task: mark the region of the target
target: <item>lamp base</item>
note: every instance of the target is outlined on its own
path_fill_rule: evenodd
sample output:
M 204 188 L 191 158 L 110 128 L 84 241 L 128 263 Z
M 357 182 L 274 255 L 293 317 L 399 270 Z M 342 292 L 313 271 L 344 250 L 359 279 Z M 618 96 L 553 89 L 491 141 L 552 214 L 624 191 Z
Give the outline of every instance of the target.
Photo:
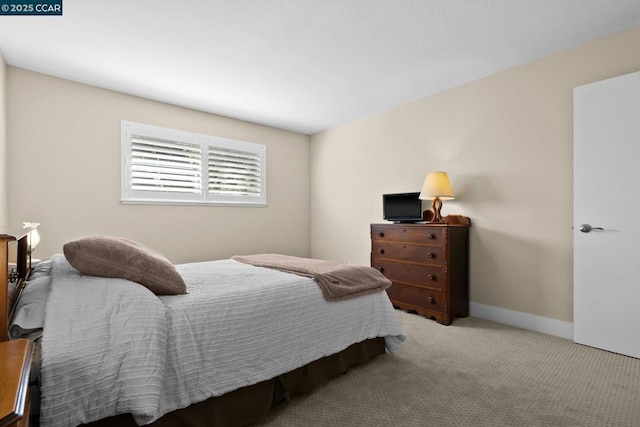
M 444 223 L 443 219 L 441 215 L 442 202 L 440 198 L 436 196 L 433 200 L 432 205 L 433 217 L 431 221 L 429 222 L 436 224 L 440 224 Z

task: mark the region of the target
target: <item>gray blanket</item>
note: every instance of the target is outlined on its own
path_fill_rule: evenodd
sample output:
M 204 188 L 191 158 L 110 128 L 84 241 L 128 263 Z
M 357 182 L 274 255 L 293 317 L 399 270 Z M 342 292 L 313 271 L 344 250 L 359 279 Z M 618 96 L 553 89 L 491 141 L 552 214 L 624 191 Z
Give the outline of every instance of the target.
M 258 254 L 243 256 L 233 256 L 232 259 L 244 263 L 313 278 L 321 289 L 325 299 L 329 301 L 343 299 L 385 290 L 391 285 L 390 281 L 379 272 L 371 267 L 330 261 L 296 257 L 276 254 Z

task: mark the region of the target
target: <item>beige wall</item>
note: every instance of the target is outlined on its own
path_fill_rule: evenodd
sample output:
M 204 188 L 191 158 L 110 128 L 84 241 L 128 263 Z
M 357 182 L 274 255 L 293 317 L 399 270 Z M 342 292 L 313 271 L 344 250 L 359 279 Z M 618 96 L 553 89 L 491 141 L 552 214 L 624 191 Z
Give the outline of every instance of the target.
M 8 231 L 8 220 L 7 179 L 7 150 L 6 127 L 7 105 L 6 76 L 7 67 L 1 52 L 0 54 L 0 231 L 4 230 Z
M 34 254 L 41 259 L 61 251 L 65 242 L 85 234 L 109 234 L 129 237 L 155 248 L 176 262 L 225 258 L 237 253 L 278 252 L 307 257 L 310 253 L 309 136 L 178 107 L 51 77 L 8 66 L 9 168 L 9 217 L 12 222 L 27 221 L 40 222 L 41 243 Z M 258 143 L 267 144 L 267 208 L 236 207 L 124 205 L 120 203 L 120 120 L 126 120 Z
M 427 171 L 447 170 L 459 198 L 444 204 L 443 212 L 464 214 L 472 217 L 470 294 L 474 302 L 571 322 L 573 317 L 572 228 L 572 90 L 576 86 L 640 70 L 640 27 L 631 29 L 537 61 L 314 135 L 311 142 L 312 222 L 312 256 L 368 264 L 370 254 L 369 223 L 382 221 L 381 194 L 389 192 L 419 191 Z

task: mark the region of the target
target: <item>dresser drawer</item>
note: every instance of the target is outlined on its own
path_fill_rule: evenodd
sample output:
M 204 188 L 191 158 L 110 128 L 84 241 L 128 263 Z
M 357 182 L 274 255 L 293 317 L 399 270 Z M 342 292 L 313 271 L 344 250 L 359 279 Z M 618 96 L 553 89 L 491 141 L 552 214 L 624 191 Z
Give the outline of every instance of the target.
M 380 259 L 374 256 L 372 260 L 372 267 L 377 269 L 392 281 L 404 282 L 427 287 L 441 289 L 446 281 L 441 268 L 434 266 L 419 265 L 397 262 L 388 261 Z
M 406 260 L 414 262 L 436 265 L 443 265 L 444 261 L 444 251 L 443 247 L 433 246 L 425 246 L 394 243 L 377 240 L 372 242 L 372 248 L 373 256 L 380 258 L 387 258 L 401 260 Z
M 373 241 L 389 241 L 424 244 L 425 245 L 441 245 L 443 240 L 443 231 L 442 227 L 415 226 L 411 227 L 407 226 L 377 226 L 373 225 L 371 229 Z
M 407 304 L 436 311 L 440 311 L 442 308 L 443 299 L 441 291 L 405 285 L 398 284 L 394 284 L 386 290 L 389 297 L 394 303 Z

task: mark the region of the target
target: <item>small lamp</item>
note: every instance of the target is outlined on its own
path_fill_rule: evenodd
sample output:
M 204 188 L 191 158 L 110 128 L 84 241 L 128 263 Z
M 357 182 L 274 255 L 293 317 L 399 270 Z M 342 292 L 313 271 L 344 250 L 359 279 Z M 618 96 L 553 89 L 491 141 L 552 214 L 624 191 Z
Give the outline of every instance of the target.
M 38 234 L 37 228 L 41 223 L 27 222 L 23 222 L 23 228 L 34 228 L 29 232 L 28 243 L 28 251 L 29 255 L 31 255 L 39 243 L 40 239 L 39 232 Z
M 450 181 L 446 172 L 432 172 L 427 174 L 419 198 L 422 200 L 433 200 L 432 205 L 433 215 L 432 223 L 444 223 L 441 214 L 442 200 L 453 200 L 455 197 Z

